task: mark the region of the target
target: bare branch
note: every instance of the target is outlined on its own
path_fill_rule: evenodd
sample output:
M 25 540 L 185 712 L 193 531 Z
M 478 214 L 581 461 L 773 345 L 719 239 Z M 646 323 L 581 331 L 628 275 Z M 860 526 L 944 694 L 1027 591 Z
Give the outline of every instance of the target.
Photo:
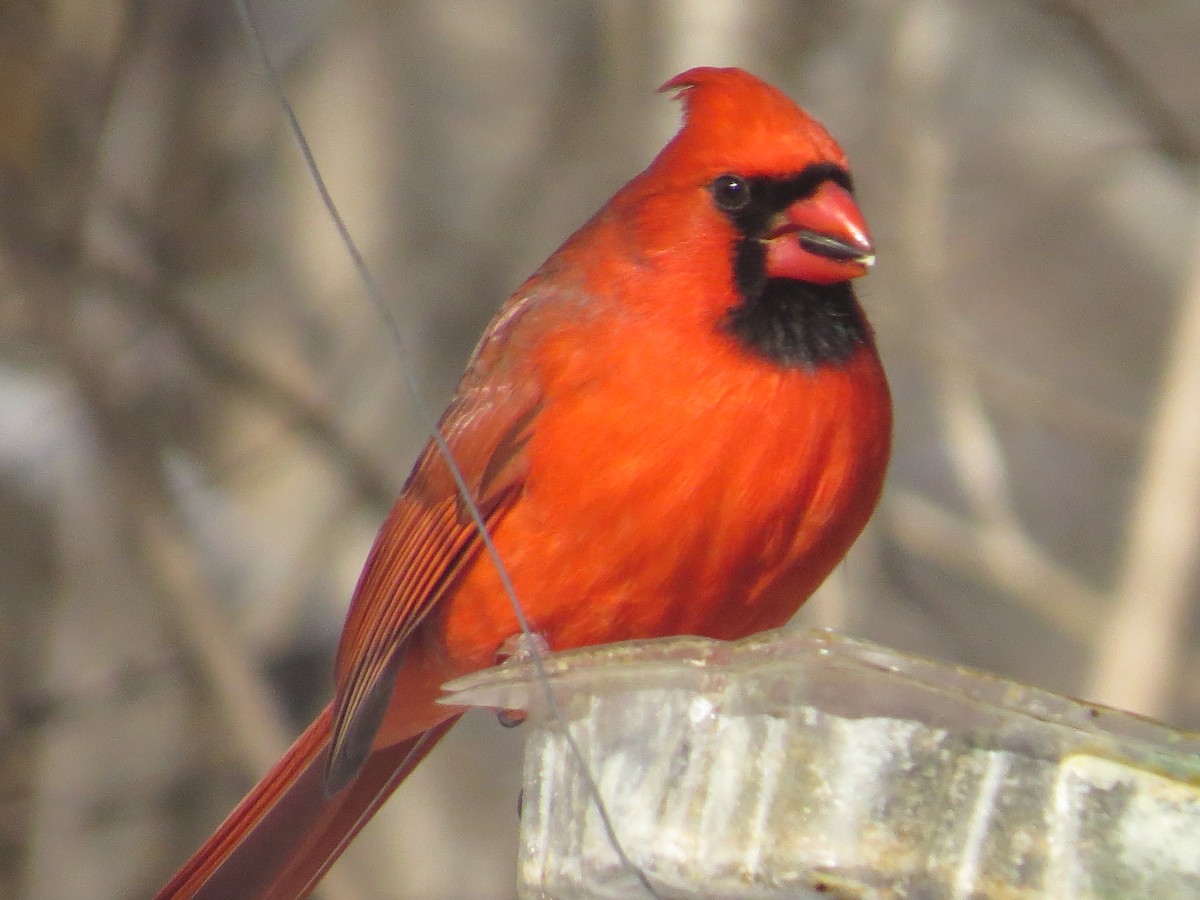
M 980 523 L 964 521 L 919 495 L 905 490 L 894 490 L 883 508 L 891 534 L 907 549 L 945 568 L 999 588 L 1021 606 L 1033 612 L 1074 640 L 1089 645 L 1095 636 L 1099 616 L 1104 604 L 1103 596 L 1043 553 L 1025 533 L 1004 523 Z
M 388 508 L 398 492 L 398 488 L 365 449 L 357 446 L 334 424 L 334 416 L 329 408 L 275 378 L 266 370 L 238 353 L 203 324 L 182 302 L 163 291 L 151 301 L 155 310 L 164 312 L 184 344 L 207 373 L 215 380 L 238 394 L 265 405 L 321 449 L 335 466 L 344 473 L 360 496 L 374 507 Z
M 1109 86 L 1121 100 L 1127 112 L 1139 120 L 1158 148 L 1176 163 L 1194 167 L 1200 160 L 1200 144 L 1193 133 L 1175 113 L 1132 62 L 1121 51 L 1091 14 L 1076 0 L 1040 0 L 1047 12 L 1072 28 L 1077 38 L 1093 56 Z
M 1095 651 L 1087 695 L 1101 702 L 1153 716 L 1166 715 L 1183 654 L 1190 597 L 1197 569 L 1196 548 L 1200 543 L 1200 296 L 1200 247 L 1193 258 L 1193 271 L 1176 324 L 1157 407 L 1148 434 L 1142 475 L 1129 520 L 1123 566 L 1117 582 L 1114 602 Z

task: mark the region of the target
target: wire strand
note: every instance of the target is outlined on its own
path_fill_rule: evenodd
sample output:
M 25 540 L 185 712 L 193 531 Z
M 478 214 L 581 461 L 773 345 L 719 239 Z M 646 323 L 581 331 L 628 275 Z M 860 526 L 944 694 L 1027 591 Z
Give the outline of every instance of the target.
M 529 657 L 553 719 L 561 728 L 570 750 L 583 772 L 588 791 L 594 800 L 606 836 L 623 867 L 633 874 L 650 897 L 660 897 L 646 875 L 629 857 L 620 841 L 593 774 L 572 732 L 552 687 L 541 651 L 507 570 L 477 504 L 448 443 L 423 396 L 414 372 L 407 360 L 411 358 L 403 333 L 380 291 L 328 188 L 314 154 L 267 50 L 260 28 L 250 12 L 247 0 L 234 0 L 235 6 L 254 53 L 287 123 L 323 205 L 332 221 L 371 302 L 382 319 L 399 352 L 400 368 L 418 414 L 428 429 L 450 472 L 488 555 L 496 569 L 529 649 Z

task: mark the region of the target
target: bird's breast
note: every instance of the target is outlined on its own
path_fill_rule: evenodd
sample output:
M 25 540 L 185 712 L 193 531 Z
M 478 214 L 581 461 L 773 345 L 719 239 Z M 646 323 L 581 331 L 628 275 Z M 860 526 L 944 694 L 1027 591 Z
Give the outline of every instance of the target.
M 827 575 L 863 527 L 878 498 L 889 450 L 891 425 L 888 389 L 874 349 L 866 346 L 846 364 L 814 370 L 786 369 L 749 357 L 732 342 L 714 337 L 707 346 L 683 335 L 592 328 L 586 343 L 568 340 L 541 348 L 545 398 L 528 446 L 529 472 L 522 496 L 496 528 L 494 536 L 526 614 L 555 648 L 682 633 L 734 638 L 783 623 Z M 516 629 L 511 606 L 488 559 L 481 557 L 443 611 L 449 654 L 477 664 Z

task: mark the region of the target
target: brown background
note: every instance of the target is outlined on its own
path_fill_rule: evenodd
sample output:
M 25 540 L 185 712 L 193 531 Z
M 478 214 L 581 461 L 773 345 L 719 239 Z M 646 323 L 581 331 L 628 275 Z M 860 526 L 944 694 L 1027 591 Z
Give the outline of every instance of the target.
M 354 578 L 373 534 L 426 433 L 400 372 L 411 365 L 430 408 L 440 409 L 477 334 L 499 301 L 613 190 L 642 167 L 677 124 L 677 109 L 653 88 L 692 64 L 740 64 L 781 86 L 826 122 L 848 151 L 881 261 L 862 289 L 894 386 L 899 431 L 888 493 L 868 534 L 802 619 L 1196 727 L 1200 724 L 1200 659 L 1194 566 L 1200 459 L 1200 261 L 1195 230 L 1200 149 L 1200 5 L 1182 0 L 707 2 L 267 2 L 254 7 L 330 186 L 405 333 L 403 355 L 363 294 L 231 9 L 225 3 L 6 0 L 0 21 L 0 897 L 103 900 L 147 895 L 207 832 L 328 695 L 330 657 Z M 354 846 L 328 898 L 508 898 L 513 892 L 520 737 L 483 715 L 462 725 Z

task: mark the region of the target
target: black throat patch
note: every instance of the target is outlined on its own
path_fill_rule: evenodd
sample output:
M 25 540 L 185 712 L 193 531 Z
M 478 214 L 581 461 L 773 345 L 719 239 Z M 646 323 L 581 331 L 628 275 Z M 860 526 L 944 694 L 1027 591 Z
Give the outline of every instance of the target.
M 840 365 L 849 361 L 859 347 L 871 344 L 871 333 L 849 281 L 822 285 L 793 279 L 766 278 L 766 251 L 761 239 L 774 216 L 798 200 L 813 194 L 824 181 L 832 181 L 850 190 L 850 176 L 841 168 L 831 164 L 816 164 L 787 179 L 759 177 L 745 179 L 750 199 L 734 211 L 718 206 L 739 232 L 732 249 L 734 281 L 741 301 L 727 312 L 721 325 L 748 350 L 782 366 L 813 370 L 823 365 Z
M 848 362 L 857 349 L 871 342 L 870 331 L 849 282 L 824 285 L 788 279 L 770 279 L 764 281 L 761 291 L 752 296 L 743 295 L 743 300 L 726 314 L 722 325 L 749 350 L 785 367 L 801 367 L 812 370 L 824 365 L 839 365 Z

